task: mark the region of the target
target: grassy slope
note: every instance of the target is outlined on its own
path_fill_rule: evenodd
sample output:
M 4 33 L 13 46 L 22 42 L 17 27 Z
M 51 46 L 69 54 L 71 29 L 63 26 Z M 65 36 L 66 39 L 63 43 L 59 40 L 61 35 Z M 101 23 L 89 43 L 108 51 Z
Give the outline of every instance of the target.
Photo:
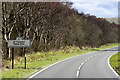
M 111 23 L 114 22 L 117 24 L 118 24 L 118 18 L 104 18 Z
M 85 50 L 80 50 L 79 48 L 75 47 L 67 47 L 66 49 L 62 50 L 62 49 L 58 51 L 54 51 L 46 52 L 47 53 L 43 52 L 38 52 L 34 54 L 30 55 L 27 55 L 27 68 L 26 70 L 21 68 L 25 67 L 24 66 L 24 58 L 19 58 L 22 60 L 15 60 L 15 69 L 13 70 L 9 70 L 2 72 L 2 77 L 5 78 L 25 78 L 29 76 L 29 75 L 34 73 L 39 70 L 51 64 L 67 58 L 70 57 L 78 55 L 83 54 L 94 51 L 102 50 L 103 49 L 108 48 L 119 45 L 117 44 L 110 44 L 110 45 L 99 47 L 101 48 L 87 49 L 89 50 L 83 49 Z
M 110 58 L 110 63 L 114 70 L 120 75 L 120 52 L 117 53 Z

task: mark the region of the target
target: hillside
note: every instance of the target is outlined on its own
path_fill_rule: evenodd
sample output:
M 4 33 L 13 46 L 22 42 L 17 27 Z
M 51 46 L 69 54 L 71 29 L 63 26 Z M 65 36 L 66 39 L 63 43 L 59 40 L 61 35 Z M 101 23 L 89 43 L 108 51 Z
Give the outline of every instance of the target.
M 113 23 L 113 22 L 117 24 L 118 24 L 118 18 L 107 18 L 105 19 L 111 23 Z
M 43 3 L 39 2 L 35 3 L 29 2 L 31 3 L 2 3 L 2 12 L 4 17 L 2 17 L 3 19 L 3 29 L 2 27 L 3 33 L 3 46 L 2 44 L 3 52 L 3 59 L 7 59 L 11 58 L 10 55 L 10 51 L 6 44 L 7 44 L 7 40 L 12 39 L 16 39 L 16 37 L 21 36 L 21 37 L 31 39 L 31 46 L 28 50 L 27 48 L 27 53 L 35 52 L 39 52 L 44 51 L 44 52 L 52 50 L 57 50 L 61 48 L 65 48 L 67 46 L 76 46 L 82 49 L 85 47 L 91 47 L 89 48 L 99 47 L 106 44 L 110 43 L 114 43 L 117 42 L 118 38 L 117 37 L 118 33 L 117 32 L 117 26 L 118 25 L 109 23 L 109 22 L 102 18 L 96 18 L 96 16 L 91 16 L 87 14 L 81 13 L 77 13 L 79 12 L 75 10 L 70 8 L 70 5 L 59 3 Z M 22 56 L 24 55 L 24 49 L 14 49 L 15 53 L 15 55 Z M 115 38 L 110 38 L 113 37 Z

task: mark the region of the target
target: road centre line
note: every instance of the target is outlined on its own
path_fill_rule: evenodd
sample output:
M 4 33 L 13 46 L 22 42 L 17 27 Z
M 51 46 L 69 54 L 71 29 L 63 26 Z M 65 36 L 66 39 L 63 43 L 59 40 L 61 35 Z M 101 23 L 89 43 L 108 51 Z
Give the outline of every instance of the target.
M 91 56 L 89 57 L 81 63 L 81 64 L 78 68 L 76 75 L 77 79 L 79 77 L 80 71 L 80 70 L 85 63 L 94 56 Z M 78 72 L 79 72 L 79 73 L 78 74 Z
M 61 61 L 59 61 L 47 67 L 46 67 L 39 71 L 33 74 L 26 79 L 26 80 L 30 80 L 28 79 L 32 78 L 38 74 L 51 67 L 60 63 L 72 58 L 77 57 L 82 55 L 76 55 L 78 56 L 73 56 L 65 59 Z M 92 53 L 91 51 L 90 53 Z
M 79 75 L 79 71 L 78 69 L 76 76 L 78 77 Z

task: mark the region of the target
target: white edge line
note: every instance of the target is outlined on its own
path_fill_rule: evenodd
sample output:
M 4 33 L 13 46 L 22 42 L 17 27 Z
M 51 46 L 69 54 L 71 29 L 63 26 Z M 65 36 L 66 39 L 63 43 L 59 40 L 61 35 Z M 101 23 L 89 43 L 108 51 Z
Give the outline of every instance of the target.
M 65 61 L 71 58 L 73 58 L 81 55 L 77 55 L 77 56 L 70 57 L 61 61 L 59 61 L 47 67 L 46 67 L 39 71 L 35 73 L 26 79 L 27 80 L 28 80 L 33 77 L 45 70 L 57 64 Z M 109 63 L 107 64 L 112 68 Z M 92 53 L 94 52 L 89 52 L 88 54 L 91 53 Z M 92 55 L 91 58 L 93 57 Z M 114 69 L 113 71 L 115 72 Z M 117 72 L 116 74 L 118 75 Z M 109 48 L 108 47 L 108 49 L 109 49 Z M 86 55 L 87 55 L 87 54 L 86 54 Z
M 81 55 L 77 55 L 77 56 L 70 57 L 61 61 L 59 61 L 55 63 L 50 65 L 51 66 L 46 67 L 35 73 L 26 79 L 26 80 L 30 80 L 28 79 L 32 78 L 43 71 L 57 64 L 65 61 L 71 58 L 73 58 Z
M 108 59 L 108 64 L 110 68 L 115 74 L 115 75 L 119 77 L 118 73 L 111 67 L 110 62 L 110 58 L 115 54 L 117 53 L 115 53 L 111 55 Z
M 77 57 L 78 56 L 82 56 L 80 55 L 75 55 L 77 56 L 73 56 L 65 59 L 61 61 L 59 61 L 50 65 L 50 66 L 44 68 L 30 76 L 25 80 L 30 80 L 28 79 L 32 78 L 43 71 L 57 64 L 65 61 L 71 58 Z M 93 52 L 89 52 L 89 53 L 83 55 L 86 55 L 90 53 L 94 53 Z M 84 64 L 84 63 L 83 62 L 83 64 Z

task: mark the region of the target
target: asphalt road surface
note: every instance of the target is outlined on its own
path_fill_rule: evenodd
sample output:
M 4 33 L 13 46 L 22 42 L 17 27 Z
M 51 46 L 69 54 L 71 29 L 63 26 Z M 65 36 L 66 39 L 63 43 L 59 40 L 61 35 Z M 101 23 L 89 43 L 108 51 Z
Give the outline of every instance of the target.
M 118 47 L 114 47 L 112 48 L 106 49 L 101 51 L 89 52 L 91 53 L 84 54 L 70 58 L 54 65 L 48 68 L 38 72 L 29 77 L 30 78 L 118 78 L 118 77 L 110 67 L 108 63 L 109 62 L 108 59 L 110 56 L 118 52 Z

